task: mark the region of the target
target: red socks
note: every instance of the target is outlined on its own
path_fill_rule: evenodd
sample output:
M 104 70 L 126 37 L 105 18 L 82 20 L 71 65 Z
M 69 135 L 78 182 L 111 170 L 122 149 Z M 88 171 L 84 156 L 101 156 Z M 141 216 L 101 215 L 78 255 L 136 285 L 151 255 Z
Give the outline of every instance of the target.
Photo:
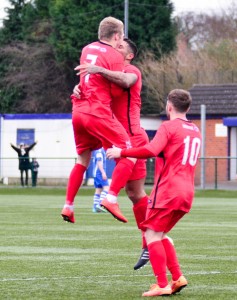
M 71 205 L 73 205 L 74 201 L 74 199 L 82 183 L 83 179 L 84 172 L 85 172 L 87 168 L 84 166 L 80 164 L 75 164 L 74 168 L 73 168 L 69 177 L 67 188 L 66 197 L 66 204 Z
M 110 187 L 109 194 L 111 194 L 115 196 L 117 196 L 122 188 L 126 185 L 127 182 L 130 177 L 133 170 L 134 164 L 135 163 L 130 160 L 125 158 L 119 160 L 114 170 L 112 175 L 112 179 Z
M 178 260 L 175 248 L 169 240 L 168 238 L 162 240 L 163 245 L 166 253 L 167 259 L 167 266 L 169 270 L 172 275 L 172 279 L 175 281 L 179 279 L 179 278 L 182 274 Z
M 138 228 L 141 229 L 139 224 L 145 220 L 147 207 L 148 201 L 148 197 L 147 195 L 142 198 L 135 204 L 133 206 L 133 210 L 135 218 L 137 225 Z M 144 231 L 141 231 L 142 235 L 142 249 L 147 248 L 146 239 L 145 241 Z
M 175 248 L 169 240 L 169 239 L 166 238 L 161 241 L 156 241 L 149 244 L 148 247 L 150 260 L 153 270 L 154 274 L 157 278 L 157 282 L 160 287 L 162 288 L 168 285 L 168 281 L 166 273 L 166 266 L 167 266 L 172 275 L 172 280 L 177 281 L 182 274 L 177 257 Z
M 166 273 L 166 254 L 162 241 L 157 241 L 150 243 L 148 246 L 150 260 L 155 277 L 156 276 L 159 287 L 163 288 L 167 286 L 168 284 L 168 279 Z
M 147 247 L 147 245 L 145 237 L 145 232 L 143 231 L 141 231 L 142 237 L 142 249 L 148 248 Z
M 140 223 L 144 221 L 146 216 L 146 212 L 148 203 L 148 197 L 147 195 L 142 198 L 135 204 L 133 206 L 133 210 L 137 225 L 140 230 Z

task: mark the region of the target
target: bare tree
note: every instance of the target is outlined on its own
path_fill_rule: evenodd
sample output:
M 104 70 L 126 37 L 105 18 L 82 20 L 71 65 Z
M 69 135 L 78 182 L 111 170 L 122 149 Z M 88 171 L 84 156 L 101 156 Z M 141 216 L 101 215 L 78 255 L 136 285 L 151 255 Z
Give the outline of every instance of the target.
M 9 58 L 10 64 L 6 75 L 4 78 L 5 87 L 10 90 L 14 87 L 22 91 L 21 96 L 21 101 L 17 101 L 14 108 L 15 112 L 22 113 L 47 113 L 66 112 L 71 111 L 70 94 L 69 87 L 66 86 L 66 79 L 64 75 L 56 64 L 53 52 L 50 46 L 44 43 L 30 45 L 22 42 L 18 42 L 4 47 L 0 49 L 0 53 L 1 57 Z
M 220 39 L 228 39 L 236 41 L 237 37 L 237 3 L 233 1 L 227 10 L 222 10 L 220 14 L 204 14 L 206 13 L 199 14 L 195 14 L 191 12 L 183 13 L 177 17 L 178 30 L 184 34 L 187 40 L 189 45 L 194 49 L 199 49 L 203 47 L 207 41 L 212 43 Z

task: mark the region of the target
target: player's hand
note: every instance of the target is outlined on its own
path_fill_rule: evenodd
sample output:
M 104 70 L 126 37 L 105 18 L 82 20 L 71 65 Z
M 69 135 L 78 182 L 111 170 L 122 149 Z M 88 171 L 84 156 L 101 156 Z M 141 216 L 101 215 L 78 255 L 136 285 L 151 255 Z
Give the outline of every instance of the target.
M 117 147 L 113 146 L 113 148 L 111 148 L 107 149 L 106 154 L 107 158 L 110 159 L 119 158 L 121 157 L 121 153 L 122 149 Z
M 96 74 L 100 72 L 101 71 L 101 67 L 97 66 L 93 64 L 91 64 L 84 62 L 86 63 L 77 66 L 74 70 L 79 71 L 79 72 L 75 74 L 77 75 L 81 75 L 86 76 L 88 74 Z
M 81 97 L 81 92 L 79 88 L 79 85 L 76 85 L 73 90 L 73 94 L 76 98 L 80 99 Z

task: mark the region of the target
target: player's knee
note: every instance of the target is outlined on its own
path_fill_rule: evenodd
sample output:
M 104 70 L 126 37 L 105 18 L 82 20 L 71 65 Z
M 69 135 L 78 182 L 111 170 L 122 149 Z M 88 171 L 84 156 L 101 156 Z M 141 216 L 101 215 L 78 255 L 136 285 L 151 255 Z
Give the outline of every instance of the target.
M 129 198 L 133 198 L 135 195 L 135 190 L 131 188 L 127 185 L 125 188 L 125 190 L 127 194 L 127 195 Z
M 142 195 L 138 190 L 128 187 L 125 187 L 125 188 L 127 195 L 129 198 L 133 203 L 134 204 L 135 204 L 141 199 Z

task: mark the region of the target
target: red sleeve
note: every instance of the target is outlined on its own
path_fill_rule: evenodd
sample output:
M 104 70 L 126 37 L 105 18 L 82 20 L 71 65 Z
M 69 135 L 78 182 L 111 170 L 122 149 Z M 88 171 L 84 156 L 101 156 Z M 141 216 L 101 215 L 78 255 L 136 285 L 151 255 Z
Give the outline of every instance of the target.
M 122 149 L 121 153 L 121 157 L 127 157 L 140 158 L 142 159 L 154 157 L 154 154 L 146 148 L 146 146 L 142 147 L 141 147 L 126 149 Z
M 156 134 L 152 141 L 148 144 L 142 147 L 126 149 L 121 150 L 121 157 L 125 157 L 144 158 L 149 158 L 158 156 L 159 153 L 163 151 L 163 150 L 166 146 L 168 141 L 168 133 L 165 125 L 163 124 L 162 124 L 156 133 Z

